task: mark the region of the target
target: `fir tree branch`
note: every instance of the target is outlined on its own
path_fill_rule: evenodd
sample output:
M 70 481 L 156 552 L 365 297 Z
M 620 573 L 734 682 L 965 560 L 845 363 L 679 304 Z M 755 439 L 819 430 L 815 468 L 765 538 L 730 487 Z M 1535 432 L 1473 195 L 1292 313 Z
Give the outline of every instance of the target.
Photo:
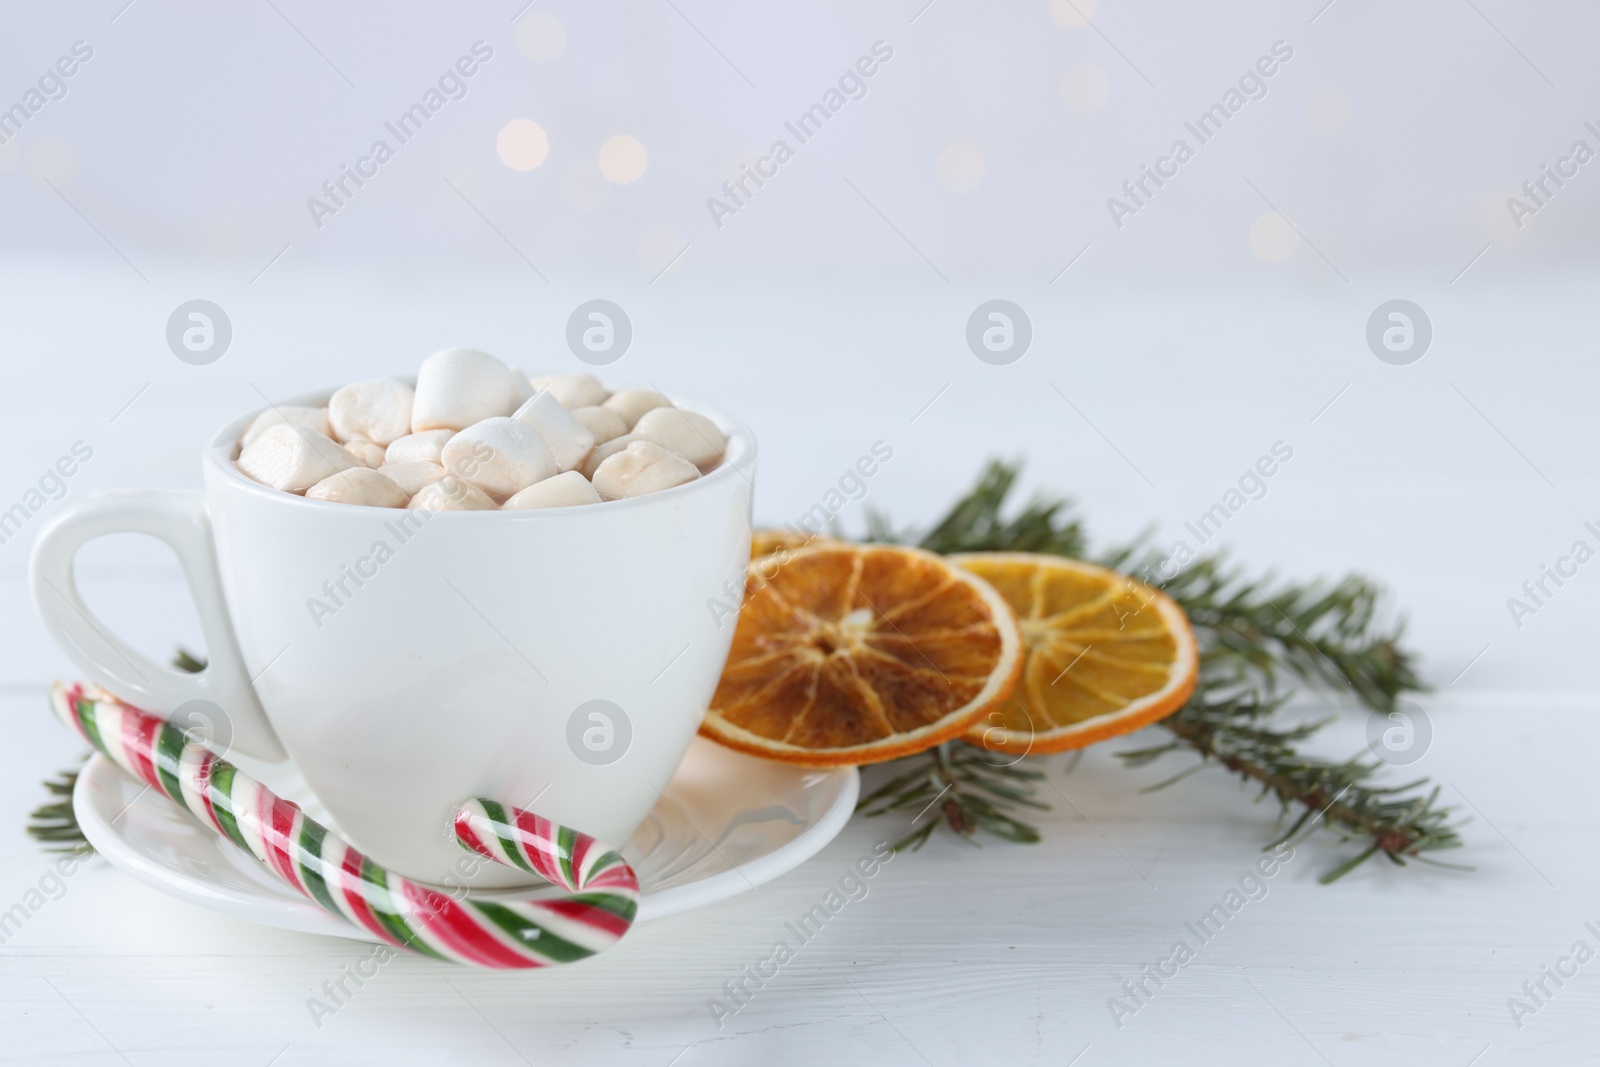
M 1021 806 L 1047 811 L 1049 806 L 1033 798 L 1034 784 L 1046 776 L 1040 771 L 997 761 L 1001 758 L 966 744 L 947 743 L 893 764 L 909 767 L 862 799 L 857 808 L 872 816 L 915 808 L 914 828 L 936 805 L 945 822 L 967 841 L 977 829 L 1017 843 L 1037 843 L 1040 839 L 1037 829 L 1008 814 Z M 934 816 L 896 843 L 894 848 L 916 850 L 925 844 L 941 820 Z
M 205 660 L 191 653 L 181 646 L 176 649 L 171 665 L 176 670 L 191 673 L 198 673 L 204 670 L 207 664 Z
M 30 814 L 27 831 L 34 838 L 47 846 L 47 851 L 88 853 L 93 851 L 77 820 L 72 801 L 72 795 L 80 770 L 73 769 L 60 773 L 56 778 L 42 783 L 47 792 L 58 798 L 38 807 Z M 174 669 L 196 674 L 205 668 L 206 662 L 180 647 L 176 650 L 172 663 Z
M 55 778 L 42 783 L 47 792 L 57 798 L 38 807 L 30 814 L 27 829 L 28 834 L 42 843 L 49 852 L 84 852 L 92 850 L 78 825 L 72 804 L 72 795 L 79 773 L 77 769 L 62 772 Z
M 1166 593 L 1183 607 L 1196 631 L 1208 676 L 1216 678 L 1229 674 L 1257 678 L 1271 691 L 1283 683 L 1285 674 L 1321 689 L 1346 692 L 1368 708 L 1387 714 L 1400 694 L 1426 688 L 1416 674 L 1413 655 L 1402 647 L 1404 621 L 1385 632 L 1374 633 L 1383 590 L 1359 575 L 1350 575 L 1337 582 L 1279 583 L 1271 573 L 1255 580 L 1221 556 L 1195 558 L 1170 577 L 1163 576 L 1176 566 L 1152 553 L 1128 548 L 1109 553 L 1101 563 L 1131 574 Z
M 1201 649 L 1201 682 L 1185 707 L 1162 722 L 1172 741 L 1120 755 L 1129 766 L 1141 766 L 1173 752 L 1192 751 L 1202 762 L 1153 788 L 1161 788 L 1214 763 L 1278 800 L 1283 818 L 1294 817 L 1280 842 L 1323 830 L 1363 848 L 1322 877 L 1331 882 L 1378 853 L 1397 863 L 1461 844 L 1436 788 L 1423 792 L 1426 780 L 1388 787 L 1373 782 L 1383 764 L 1359 758 L 1333 762 L 1302 755 L 1297 747 L 1314 736 L 1324 723 L 1277 726 L 1273 717 L 1289 696 L 1283 685 L 1296 680 L 1318 690 L 1344 693 L 1374 711 L 1391 711 L 1399 694 L 1422 689 L 1412 654 L 1402 646 L 1403 622 L 1379 630 L 1380 588 L 1358 575 L 1336 582 L 1282 583 L 1270 575 L 1254 580 L 1220 556 L 1194 559 L 1181 566 L 1151 550 L 1148 535 L 1102 556 L 1099 562 L 1138 577 L 1172 596 L 1189 615 Z M 1020 467 L 994 461 L 976 484 L 918 543 L 934 551 L 1035 551 L 1082 557 L 1085 541 L 1084 529 L 1067 501 L 1037 498 L 1009 521 L 1001 514 Z M 946 823 L 965 839 L 986 826 L 970 816 L 976 803 L 992 803 L 996 779 L 1008 788 L 997 795 L 1014 805 L 1018 796 L 1031 799 L 1036 770 L 991 763 L 980 778 L 951 773 L 963 744 L 955 743 L 895 763 L 909 766 L 862 803 L 870 815 L 910 807 L 909 790 L 926 803 L 940 788 Z M 875 513 L 869 517 L 869 534 L 876 540 L 912 540 Z M 1037 840 L 1037 832 L 1007 815 L 1008 840 Z M 920 846 L 932 832 L 931 822 L 906 839 Z
M 1228 693 L 1204 687 L 1182 710 L 1160 724 L 1175 737 L 1167 743 L 1117 754 L 1128 766 L 1141 766 L 1173 752 L 1190 749 L 1206 761 L 1150 788 L 1161 789 L 1212 761 L 1259 788 L 1258 799 L 1271 795 L 1280 805 L 1280 819 L 1293 819 L 1286 831 L 1267 847 L 1296 840 L 1322 827 L 1345 840 L 1362 843 L 1363 850 L 1321 877 L 1324 883 L 1331 882 L 1377 853 L 1402 866 L 1407 858 L 1423 858 L 1422 853 L 1460 847 L 1461 841 L 1450 821 L 1451 810 L 1438 805 L 1438 787 L 1421 794 L 1425 779 L 1388 787 L 1372 783 L 1384 763 L 1356 758 L 1336 763 L 1300 755 L 1294 745 L 1313 736 L 1326 722 L 1279 727 L 1270 722 L 1285 698 L 1265 698 L 1259 689 Z
M 1013 518 L 1003 519 L 1000 512 L 1020 473 L 1020 465 L 991 461 L 975 486 L 934 528 L 915 540 L 920 547 L 942 554 L 995 550 L 1047 553 L 1081 558 L 1087 546 L 1081 522 L 1070 514 L 1071 502 L 1037 497 Z M 868 509 L 868 541 L 905 542 L 910 537 L 897 535 L 882 514 Z

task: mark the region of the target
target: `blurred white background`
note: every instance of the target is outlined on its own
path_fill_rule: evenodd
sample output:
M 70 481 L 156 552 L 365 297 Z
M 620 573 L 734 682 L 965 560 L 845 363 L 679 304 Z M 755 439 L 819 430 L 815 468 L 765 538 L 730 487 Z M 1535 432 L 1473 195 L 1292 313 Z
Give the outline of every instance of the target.
M 904 0 L 792 5 L 685 0 L 317 4 L 302 0 L 101 0 L 7 7 L 0 36 L 1 513 L 21 502 L 29 517 L 0 544 L 0 693 L 35 720 L 8 812 L 36 803 L 36 782 L 79 747 L 43 719 L 42 686 L 72 669 L 40 631 L 26 593 L 27 551 L 62 494 L 40 480 L 78 442 L 94 451 L 64 490 L 199 486 L 199 446 L 222 424 L 265 403 L 362 377 L 409 374 L 434 349 L 472 344 L 535 373 L 590 370 L 565 344 L 567 318 L 585 300 L 613 300 L 633 323 L 632 347 L 600 372 L 615 385 L 651 384 L 744 416 L 761 439 L 758 520 L 793 521 L 879 440 L 894 456 L 837 518 L 857 532 L 870 505 L 906 524 L 931 521 L 994 456 L 1026 459 L 1026 485 L 1076 497 L 1100 546 L 1155 525 L 1168 545 L 1279 441 L 1294 455 L 1216 538 L 1254 568 L 1301 576 L 1363 570 L 1387 583 L 1422 655 L 1437 746 L 1414 768 L 1476 804 L 1467 881 L 1365 868 L 1334 892 L 1310 885 L 1319 857 L 1280 907 L 1134 1040 L 1155 1059 L 1225 1024 L 1284 1062 L 1311 1054 L 1279 1019 L 1296 1018 L 1338 1062 L 1465 1062 L 1488 1043 L 1547 1062 L 1570 1061 L 1593 1007 L 1575 992 L 1525 1033 L 1507 1023 L 1502 1000 L 1574 936 L 1593 899 L 1586 736 L 1600 692 L 1591 669 L 1600 563 L 1587 563 L 1520 621 L 1507 605 L 1581 539 L 1600 549 L 1595 411 L 1600 159 L 1565 165 L 1577 141 L 1600 153 L 1600 9 L 1580 2 L 1311 0 L 1214 4 L 1112 0 Z M 786 1035 L 804 1013 L 820 1043 L 846 1025 L 884 1062 L 920 1062 L 839 981 L 864 959 L 903 984 L 884 1008 L 919 1040 L 938 1031 L 972 1063 L 1004 1045 L 1010 1061 L 1066 1062 L 1108 1029 L 1101 998 L 1255 854 L 1269 820 L 1219 774 L 1151 798 L 1097 749 L 1036 850 L 931 849 L 906 865 L 900 894 L 753 1014 L 749 1044 L 718 1044 L 699 1003 L 881 827 L 856 820 L 832 853 L 773 889 L 648 934 L 566 1000 L 546 986 L 477 986 L 524 1049 L 555 1033 L 576 1044 L 662 1063 L 697 1041 L 694 1060 L 816 1062 Z M 93 959 L 71 992 L 123 1047 L 168 1050 L 144 996 L 224 1004 L 210 1049 L 313 1041 L 297 998 L 344 957 L 144 895 L 139 914 L 169 915 L 187 949 L 154 931 L 119 958 L 124 880 L 104 883 L 36 929 L 29 983 L 72 951 Z M 89 547 L 79 568 L 87 596 L 111 626 L 154 656 L 199 640 L 174 562 L 158 546 L 123 537 Z M 435 981 L 408 978 L 368 1001 L 396 1049 L 421 1057 L 446 1001 L 479 1026 Z M 984 363 L 967 344 L 968 317 L 992 299 L 1014 301 L 1032 324 L 1031 346 L 1010 364 Z M 167 346 L 168 317 L 195 298 L 222 307 L 233 337 L 220 359 L 191 366 Z M 1432 343 L 1404 366 L 1380 360 L 1366 339 L 1373 311 L 1398 298 L 1424 309 Z M 479 43 L 487 57 L 405 144 L 387 129 Z M 1106 203 L 1183 138 L 1195 153 L 1118 227 Z M 892 52 L 804 145 L 787 129 L 875 49 Z M 795 154 L 718 225 L 706 203 L 782 138 Z M 394 154 L 319 223 L 306 203 L 382 139 Z M 1204 145 L 1188 129 L 1276 47 L 1281 59 Z M 236 988 L 232 950 L 261 972 L 320 950 L 309 971 L 263 982 L 276 1015 Z M 41 1043 L 61 1029 L 104 1051 L 47 990 L 28 1017 Z M 1236 978 L 1266 968 L 1289 998 L 1275 1017 Z M 1540 178 L 1538 211 L 1518 224 L 1506 200 Z M 1348 715 L 1334 731 L 1340 756 L 1360 745 L 1361 719 Z M 993 905 L 990 862 L 1009 863 L 1010 895 Z M 1085 910 L 1063 909 L 1036 884 L 1062 885 Z M 125 1002 L 110 1023 L 99 962 Z
M 953 283 L 1044 285 L 1088 243 L 1083 276 L 1262 278 L 1262 261 L 1288 260 L 1271 274 L 1318 291 L 1329 281 L 1400 269 L 1449 280 L 1489 241 L 1496 245 L 1485 276 L 1590 261 L 1596 205 L 1585 173 L 1523 232 L 1510 225 L 1503 199 L 1583 135 L 1599 78 L 1589 57 L 1600 16 L 1590 5 L 1443 0 L 1395 6 L 1347 0 L 1207 6 L 1084 0 L 985 5 L 965 1 L 757 6 L 706 0 L 624 4 L 317 5 L 284 1 L 230 4 L 114 2 L 11 12 L 1 50 L 9 105 L 80 39 L 94 54 L 0 156 L 7 177 L 4 245 L 10 253 L 93 262 L 116 257 L 46 183 L 53 183 L 154 284 L 186 265 L 243 285 L 289 244 L 267 277 L 284 287 L 315 272 L 383 269 L 413 276 L 526 272 L 523 255 L 555 283 L 590 276 L 621 286 L 648 281 L 685 245 L 678 280 L 874 278 L 922 285 L 938 276 L 862 202 L 866 197 Z M 1292 57 L 1137 219 L 1116 230 L 1104 203 L 1280 40 Z M 727 177 L 782 136 L 799 150 L 777 178 L 719 231 L 704 204 Z M 878 41 L 893 55 L 813 141 L 799 147 L 783 130 Z M 384 130 L 480 39 L 494 54 L 416 138 L 400 147 Z M 316 228 L 304 202 L 384 136 L 397 154 L 345 210 Z M 1252 227 L 1268 209 L 1248 178 L 1323 254 Z M 543 141 L 514 129 L 497 154 L 497 135 L 518 120 L 538 125 Z M 453 184 L 522 254 L 509 250 L 449 185 Z M 633 140 L 613 153 L 608 182 L 603 149 L 616 136 Z

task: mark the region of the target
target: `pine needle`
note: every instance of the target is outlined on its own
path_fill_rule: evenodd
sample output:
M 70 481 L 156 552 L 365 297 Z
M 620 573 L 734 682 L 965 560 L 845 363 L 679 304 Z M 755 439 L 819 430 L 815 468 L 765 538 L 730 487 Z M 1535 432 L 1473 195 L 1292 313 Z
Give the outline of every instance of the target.
M 48 847 L 45 851 L 87 853 L 94 851 L 78 823 L 72 803 L 72 795 L 80 770 L 73 769 L 61 772 L 56 778 L 43 782 L 44 789 L 57 799 L 37 807 L 30 815 L 27 830 L 28 834 Z M 172 665 L 175 669 L 196 674 L 205 668 L 205 662 L 180 647 L 175 653 Z
M 1330 883 L 1380 853 L 1396 864 L 1462 845 L 1450 812 L 1424 780 L 1393 787 L 1377 784 L 1383 763 L 1358 757 L 1336 762 L 1303 755 L 1299 750 L 1326 722 L 1281 725 L 1276 720 L 1294 682 L 1347 698 L 1376 712 L 1388 713 L 1402 694 L 1423 690 L 1412 653 L 1403 646 L 1404 621 L 1384 630 L 1379 624 L 1382 589 L 1357 574 L 1335 581 L 1286 582 L 1269 573 L 1255 578 L 1220 555 L 1194 559 L 1181 566 L 1151 550 L 1147 536 L 1102 555 L 1097 562 L 1137 577 L 1171 596 L 1188 613 L 1201 649 L 1200 683 L 1188 704 L 1160 724 L 1172 737 L 1166 743 L 1118 754 L 1126 765 L 1137 768 L 1178 752 L 1197 755 L 1202 761 L 1149 788 L 1163 789 L 1209 766 L 1220 766 L 1277 803 L 1290 828 L 1269 846 L 1322 832 L 1361 847 L 1321 878 Z M 1010 814 L 1019 806 L 1047 808 L 1032 797 L 1041 773 L 1020 762 L 998 763 L 995 756 L 956 741 L 888 765 L 899 773 L 861 803 L 868 816 L 917 807 L 938 803 L 944 824 L 967 841 L 980 829 L 1011 841 L 1037 842 L 1038 831 Z M 1083 559 L 1087 535 L 1068 500 L 1037 497 L 1009 519 L 1004 508 L 1021 466 L 993 460 L 972 490 L 921 537 L 897 532 L 881 514 L 868 515 L 871 540 L 911 542 L 937 552 L 1009 551 L 1049 553 Z M 928 840 L 939 820 L 929 819 L 902 842 L 916 849 Z
M 91 850 L 78 824 L 73 810 L 71 797 L 80 771 L 75 769 L 62 772 L 55 778 L 42 783 L 47 792 L 57 798 L 38 807 L 30 814 L 27 830 L 30 835 L 45 845 L 48 852 L 83 852 Z

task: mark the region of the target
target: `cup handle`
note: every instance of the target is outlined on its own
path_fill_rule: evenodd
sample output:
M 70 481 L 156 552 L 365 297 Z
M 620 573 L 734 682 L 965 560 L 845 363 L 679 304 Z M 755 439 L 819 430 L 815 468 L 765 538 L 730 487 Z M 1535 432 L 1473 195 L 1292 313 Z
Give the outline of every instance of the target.
M 258 701 L 228 619 L 204 493 L 176 491 L 115 491 L 82 498 L 63 507 L 37 536 L 30 563 L 31 592 L 35 607 L 49 634 L 88 678 L 121 698 L 172 721 L 174 713 L 193 700 L 213 705 L 178 726 L 194 726 L 219 755 L 230 749 L 271 762 L 287 758 Z M 74 560 L 79 549 L 90 540 L 115 533 L 143 533 L 165 542 L 179 559 L 197 610 L 210 659 L 204 671 L 188 673 L 157 663 L 108 631 L 82 600 L 75 581 Z

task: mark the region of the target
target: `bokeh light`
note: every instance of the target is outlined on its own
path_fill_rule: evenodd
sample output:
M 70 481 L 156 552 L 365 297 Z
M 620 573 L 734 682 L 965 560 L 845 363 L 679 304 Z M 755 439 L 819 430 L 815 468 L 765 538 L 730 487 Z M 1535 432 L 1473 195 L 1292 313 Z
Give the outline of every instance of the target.
M 605 178 L 617 184 L 629 184 L 638 180 L 644 175 L 648 165 L 647 151 L 637 139 L 627 135 L 619 135 L 608 139 L 599 151 L 598 165 Z
M 1315 91 L 1308 97 L 1306 105 L 1306 120 L 1313 131 L 1324 136 L 1333 136 L 1344 132 L 1351 124 L 1353 113 L 1351 97 L 1340 89 L 1332 87 L 1324 87 Z
M 533 170 L 541 165 L 547 157 L 549 149 L 548 138 L 543 128 L 529 119 L 515 119 L 503 126 L 497 135 L 496 150 L 501 160 L 511 169 L 524 172 Z
M 1093 63 L 1076 63 L 1067 67 L 1061 76 L 1060 89 L 1062 97 L 1070 109 L 1079 113 L 1088 113 L 1105 105 L 1110 99 L 1110 79 L 1105 70 Z
M 1283 262 L 1293 256 L 1301 242 L 1301 237 L 1289 221 L 1280 212 L 1272 211 L 1264 214 L 1255 220 L 1249 231 L 1249 246 L 1258 258 L 1271 263 Z
M 751 145 L 743 145 L 731 151 L 723 158 L 721 166 L 721 175 L 724 180 L 737 182 L 746 168 L 753 170 L 760 158 L 766 154 L 763 150 Z
M 964 193 L 972 191 L 981 183 L 985 173 L 985 159 L 981 152 L 970 144 L 952 143 L 944 148 L 938 155 L 936 163 L 936 172 L 940 186 L 953 193 Z
M 1048 6 L 1051 17 L 1057 24 L 1070 29 L 1077 29 L 1085 27 L 1094 19 L 1098 9 L 1098 0 L 1049 0 Z
M 527 58 L 537 63 L 546 63 L 558 58 L 564 50 L 566 41 L 564 27 L 556 17 L 548 12 L 536 11 L 523 18 L 516 27 L 515 40 L 519 51 Z
M 1534 206 L 1524 192 L 1508 190 L 1482 204 L 1478 209 L 1477 218 L 1480 231 L 1487 240 L 1498 245 L 1507 245 L 1515 243 L 1526 237 L 1537 224 L 1537 217 L 1519 209 L 1515 218 L 1507 202 L 1514 197 L 1525 205 Z

